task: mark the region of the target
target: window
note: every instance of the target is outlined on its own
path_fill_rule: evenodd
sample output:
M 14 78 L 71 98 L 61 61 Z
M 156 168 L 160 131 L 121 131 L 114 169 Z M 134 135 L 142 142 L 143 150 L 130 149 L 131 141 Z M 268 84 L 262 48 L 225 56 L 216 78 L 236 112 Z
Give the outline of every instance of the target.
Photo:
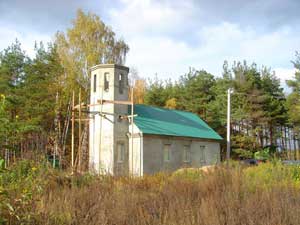
M 124 76 L 121 74 L 119 74 L 119 93 L 122 94 L 123 94 L 124 84 Z
M 200 163 L 203 164 L 201 165 L 206 164 L 205 152 L 205 148 L 207 147 L 204 146 L 200 146 Z
M 117 146 L 117 161 L 121 163 L 122 162 L 124 161 L 125 157 L 125 147 L 124 143 L 118 143 Z
M 169 162 L 170 161 L 170 157 L 171 151 L 170 153 L 171 145 L 169 144 L 165 144 L 163 148 L 164 160 L 164 162 Z
M 104 75 L 104 89 L 105 91 L 109 91 L 109 75 L 110 74 L 106 73 Z
M 93 91 L 96 92 L 97 84 L 97 76 L 98 75 L 94 74 L 93 87 Z
M 190 150 L 190 146 L 188 145 L 184 145 L 183 150 L 183 162 L 190 162 L 191 158 Z

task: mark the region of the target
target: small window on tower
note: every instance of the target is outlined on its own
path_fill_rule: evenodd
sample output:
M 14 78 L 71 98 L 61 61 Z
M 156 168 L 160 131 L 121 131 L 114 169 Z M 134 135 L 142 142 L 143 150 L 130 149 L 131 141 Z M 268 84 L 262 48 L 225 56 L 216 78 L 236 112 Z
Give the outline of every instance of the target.
M 104 75 L 104 89 L 105 91 L 109 91 L 109 75 L 110 74 L 106 73 Z
M 93 87 L 93 91 L 96 92 L 97 84 L 97 76 L 98 75 L 94 74 Z
M 122 94 L 123 94 L 124 84 L 124 76 L 121 74 L 119 74 L 119 93 Z
M 125 144 L 120 142 L 120 143 L 117 144 L 117 161 L 120 163 L 124 161 L 125 159 Z

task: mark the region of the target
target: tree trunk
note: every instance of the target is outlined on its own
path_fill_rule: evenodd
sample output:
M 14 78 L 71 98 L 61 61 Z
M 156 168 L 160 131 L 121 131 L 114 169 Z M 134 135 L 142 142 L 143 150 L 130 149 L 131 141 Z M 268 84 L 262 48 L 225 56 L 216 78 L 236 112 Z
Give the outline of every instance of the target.
M 296 139 L 294 129 L 293 132 L 293 139 L 294 149 L 293 147 L 294 153 L 294 160 L 298 159 L 297 158 L 296 144 Z
M 285 151 L 286 150 L 285 141 L 285 133 L 283 129 L 283 126 L 281 126 L 281 137 L 282 147 L 284 150 Z
M 299 153 L 300 149 L 300 142 L 299 135 L 298 133 L 298 137 L 297 141 L 298 147 L 297 151 L 298 155 L 297 159 L 299 159 L 299 155 L 300 151 Z
M 260 145 L 260 148 L 263 148 L 264 142 L 263 138 L 264 140 L 263 126 L 261 126 L 258 132 Z
M 288 139 L 288 128 L 286 127 L 284 127 L 284 136 L 286 149 L 288 157 L 289 160 L 290 158 L 290 145 Z
M 288 138 L 289 149 L 290 159 L 292 159 L 292 150 L 291 141 L 291 137 L 290 128 L 289 127 L 287 128 L 288 134 L 287 138 Z
M 270 145 L 273 145 L 273 128 L 271 123 L 270 122 L 269 129 L 269 135 Z

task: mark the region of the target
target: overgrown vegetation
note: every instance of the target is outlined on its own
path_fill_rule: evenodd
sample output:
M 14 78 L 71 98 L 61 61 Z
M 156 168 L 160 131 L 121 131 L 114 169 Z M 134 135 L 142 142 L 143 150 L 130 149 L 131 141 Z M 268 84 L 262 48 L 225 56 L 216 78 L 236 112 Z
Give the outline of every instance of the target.
M 75 175 L 71 176 L 65 172 L 51 169 L 46 162 L 38 164 L 30 161 L 23 161 L 6 170 L 0 170 L 0 224 L 182 224 L 207 224 L 211 225 L 232 224 L 263 224 L 300 224 L 300 168 L 296 166 L 289 166 L 283 165 L 279 162 L 273 162 L 253 167 L 244 167 L 237 163 L 217 167 L 206 172 L 199 170 L 183 170 L 173 174 L 160 174 L 138 178 L 123 177 L 117 178 L 88 175 Z

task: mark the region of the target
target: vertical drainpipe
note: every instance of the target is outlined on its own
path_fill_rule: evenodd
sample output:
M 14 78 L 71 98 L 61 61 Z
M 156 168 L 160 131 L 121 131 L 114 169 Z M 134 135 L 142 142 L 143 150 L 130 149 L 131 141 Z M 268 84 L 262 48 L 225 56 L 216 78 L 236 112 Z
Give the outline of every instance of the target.
M 143 133 L 141 132 L 139 133 L 140 137 L 140 176 L 143 176 Z
M 96 128 L 95 130 L 96 122 L 96 116 L 97 115 L 93 114 L 93 120 L 92 118 L 93 124 L 93 129 L 92 136 L 93 134 L 92 140 L 93 138 L 92 149 L 91 153 L 92 155 L 92 162 L 91 164 L 93 168 L 92 167 L 93 172 L 96 172 L 97 171 L 97 167 L 95 161 L 95 143 L 96 143 L 95 139 L 96 135 L 95 136 Z M 90 111 L 95 111 L 97 110 L 95 106 L 92 106 L 90 109 Z M 92 104 L 95 104 L 95 96 L 93 96 Z
M 94 171 L 96 169 L 94 163 L 95 160 L 93 159 L 95 158 L 94 153 L 95 142 L 94 138 L 95 134 L 95 116 L 96 115 L 92 114 L 92 118 L 89 122 L 89 169 L 90 171 Z M 90 104 L 94 104 L 94 96 L 91 96 L 91 99 Z M 94 106 L 90 106 L 89 110 L 91 111 L 95 111 L 94 108 Z
M 95 140 L 96 134 L 96 120 L 97 116 L 94 114 L 92 119 L 93 123 L 93 134 L 91 135 L 93 135 L 92 139 L 93 137 L 92 150 L 92 164 L 93 170 L 96 174 L 97 172 L 97 167 L 95 161 L 96 159 L 95 154 L 95 150 L 96 146 L 95 148 L 97 141 Z M 96 111 L 95 108 L 96 107 L 93 107 L 93 111 Z
M 99 175 L 102 171 L 101 170 L 101 157 L 102 141 L 102 132 L 103 130 L 102 126 L 103 126 L 102 122 L 103 116 L 102 117 L 103 107 L 103 98 L 104 92 L 103 94 L 104 88 L 104 86 L 102 86 L 101 91 L 101 98 L 100 111 L 99 116 L 100 122 L 99 120 L 100 124 L 100 126 L 99 133 L 100 131 L 99 138 L 99 150 L 98 159 L 99 163 L 98 168 L 99 172 L 98 170 Z M 109 173 L 110 172 L 108 168 L 104 168 L 107 169 Z M 100 84 L 99 87 L 101 87 Z

